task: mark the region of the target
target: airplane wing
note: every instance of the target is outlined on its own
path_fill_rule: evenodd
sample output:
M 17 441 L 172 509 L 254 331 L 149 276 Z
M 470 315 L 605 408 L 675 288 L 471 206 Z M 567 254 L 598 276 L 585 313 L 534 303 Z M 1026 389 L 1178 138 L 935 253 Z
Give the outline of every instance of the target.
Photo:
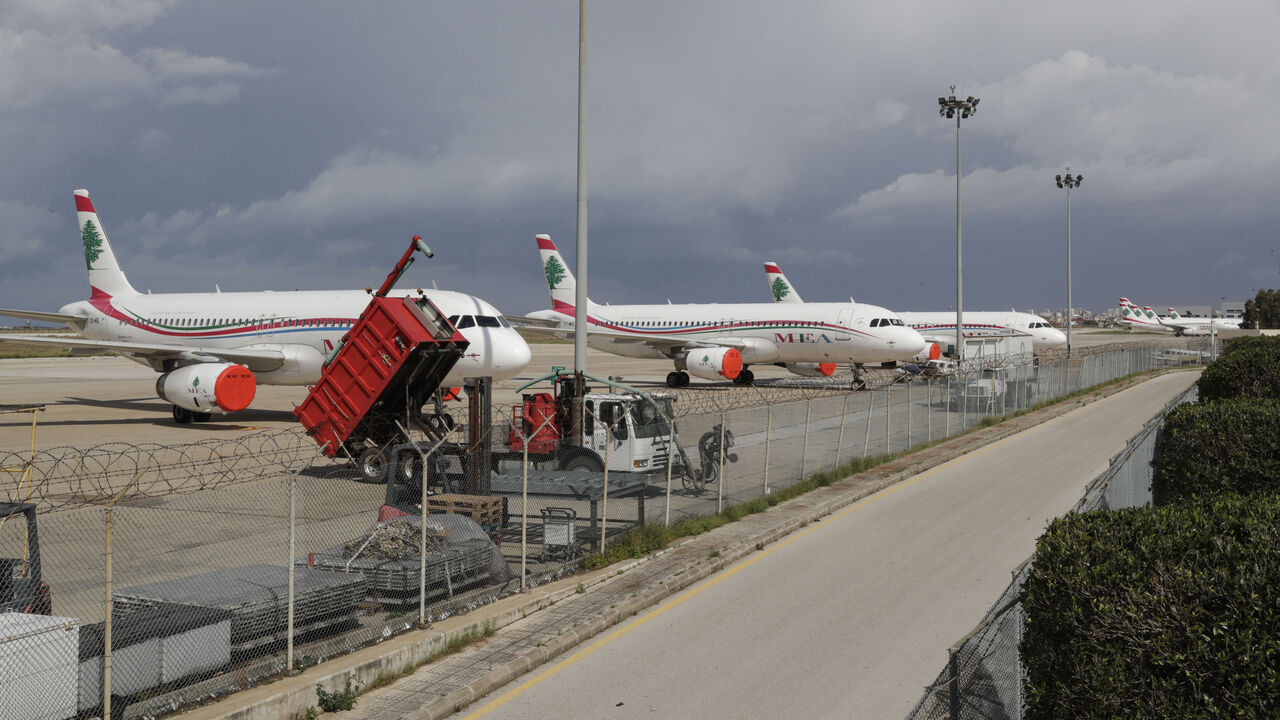
M 190 346 L 120 342 L 46 336 L 16 335 L 0 335 L 0 343 L 14 343 L 39 344 L 76 349 L 98 349 L 109 350 L 146 360 L 158 371 L 162 369 L 162 363 L 166 360 L 182 360 L 188 363 L 222 361 L 240 363 L 255 372 L 269 372 L 283 366 L 284 356 L 280 351 L 265 349 L 241 349 L 205 348 Z
M 84 328 L 87 318 L 77 315 L 0 308 L 0 315 L 52 323 L 69 324 L 80 330 Z
M 604 338 L 617 345 L 645 345 L 656 349 L 668 356 L 675 357 L 685 349 L 698 348 L 732 347 L 741 351 L 754 344 L 743 339 L 730 337 L 719 337 L 713 341 L 660 333 L 642 334 L 597 327 L 590 327 L 587 333 L 594 338 Z M 506 317 L 520 329 L 536 333 L 543 333 L 561 336 L 572 336 L 575 328 L 549 320 L 517 316 Z
M 557 328 L 564 329 L 558 321 L 547 319 L 524 316 L 503 315 L 507 320 L 515 326 L 519 328 L 533 330 L 543 328 Z M 569 331 L 572 332 L 572 328 L 568 327 Z

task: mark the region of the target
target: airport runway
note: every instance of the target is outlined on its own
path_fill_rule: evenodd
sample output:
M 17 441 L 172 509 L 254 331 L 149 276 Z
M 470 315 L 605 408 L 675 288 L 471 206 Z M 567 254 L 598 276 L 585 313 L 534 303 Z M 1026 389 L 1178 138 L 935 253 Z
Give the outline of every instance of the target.
M 1048 519 L 1067 511 L 1135 431 L 1199 375 L 1191 372 L 1162 376 L 943 465 L 857 503 L 609 631 L 617 638 L 498 690 L 464 716 L 494 718 L 554 717 L 845 718 L 897 718 L 905 716 L 946 661 L 946 648 L 970 631 L 1010 580 L 1010 571 L 1030 555 Z M 491 712 L 483 710 L 491 700 L 503 703 Z

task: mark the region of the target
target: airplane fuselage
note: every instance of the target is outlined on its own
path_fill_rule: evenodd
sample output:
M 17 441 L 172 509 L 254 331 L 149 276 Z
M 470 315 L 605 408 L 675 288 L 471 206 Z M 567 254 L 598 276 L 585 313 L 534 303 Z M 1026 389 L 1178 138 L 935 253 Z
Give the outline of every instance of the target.
M 964 335 L 968 337 L 991 335 L 1009 335 L 1030 337 L 1035 348 L 1046 348 L 1066 345 L 1066 336 L 1062 331 L 1055 328 L 1037 315 L 1015 312 L 967 311 L 963 313 Z M 933 334 L 955 337 L 956 317 L 954 312 L 912 312 L 900 311 L 896 314 L 908 325 L 927 337 Z
M 887 322 L 899 316 L 875 305 L 840 303 L 809 303 L 801 305 L 782 305 L 771 303 L 735 303 L 731 304 L 591 305 L 590 325 L 626 336 L 613 335 L 589 335 L 589 346 L 616 355 L 641 358 L 671 358 L 661 347 L 643 342 L 646 337 L 667 338 L 688 338 L 691 344 L 742 344 L 742 361 L 747 364 L 785 362 L 878 363 L 912 358 L 925 347 L 920 335 L 904 325 Z M 574 320 L 573 309 L 562 309 L 535 312 L 531 316 L 556 320 L 571 328 Z
M 310 385 L 319 380 L 322 363 L 370 302 L 368 293 L 357 291 L 285 291 L 197 293 L 115 296 L 96 291 L 91 299 L 65 305 L 60 312 L 88 318 L 82 332 L 90 340 L 151 344 L 167 344 L 211 350 L 251 349 L 278 350 L 285 357 L 278 368 L 254 372 L 257 382 L 268 385 Z M 471 345 L 446 379 L 447 384 L 460 385 L 465 377 L 492 377 L 499 380 L 520 373 L 529 362 L 529 347 L 491 305 L 469 294 L 434 289 L 425 293 L 446 316 L 485 318 L 484 324 L 475 322 L 460 331 Z M 150 358 L 123 353 L 127 357 L 157 370 L 168 370 Z M 409 291 L 392 291 L 393 296 L 410 295 Z

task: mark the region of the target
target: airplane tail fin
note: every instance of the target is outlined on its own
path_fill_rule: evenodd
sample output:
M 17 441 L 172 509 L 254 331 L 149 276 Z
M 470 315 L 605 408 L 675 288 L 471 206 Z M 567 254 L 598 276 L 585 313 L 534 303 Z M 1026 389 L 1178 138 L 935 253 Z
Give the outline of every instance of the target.
M 1119 297 L 1119 305 L 1121 312 L 1121 319 L 1129 321 L 1141 321 L 1137 309 L 1126 297 Z
M 116 258 L 100 220 L 86 189 L 77 189 L 74 193 L 78 220 L 91 289 L 95 295 L 102 293 L 112 296 L 139 294 L 129 283 Z
M 775 262 L 765 261 L 764 266 L 771 293 L 775 301 L 779 303 L 802 303 L 803 301 Z
M 536 239 L 552 303 L 553 309 L 571 315 L 575 315 L 576 293 L 576 279 L 548 234 L 538 234 Z M 588 299 L 588 312 L 592 304 Z
M 1167 318 L 1171 320 L 1178 320 L 1182 319 L 1180 315 L 1174 308 L 1171 307 L 1166 310 L 1168 311 Z

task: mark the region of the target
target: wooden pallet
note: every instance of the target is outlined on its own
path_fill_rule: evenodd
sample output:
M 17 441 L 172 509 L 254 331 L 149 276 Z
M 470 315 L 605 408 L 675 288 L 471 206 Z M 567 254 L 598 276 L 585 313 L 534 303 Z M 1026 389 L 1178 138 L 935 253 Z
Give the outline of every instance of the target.
M 481 526 L 502 525 L 504 518 L 504 498 L 452 493 L 431 495 L 426 497 L 428 514 L 459 514 L 470 518 Z

